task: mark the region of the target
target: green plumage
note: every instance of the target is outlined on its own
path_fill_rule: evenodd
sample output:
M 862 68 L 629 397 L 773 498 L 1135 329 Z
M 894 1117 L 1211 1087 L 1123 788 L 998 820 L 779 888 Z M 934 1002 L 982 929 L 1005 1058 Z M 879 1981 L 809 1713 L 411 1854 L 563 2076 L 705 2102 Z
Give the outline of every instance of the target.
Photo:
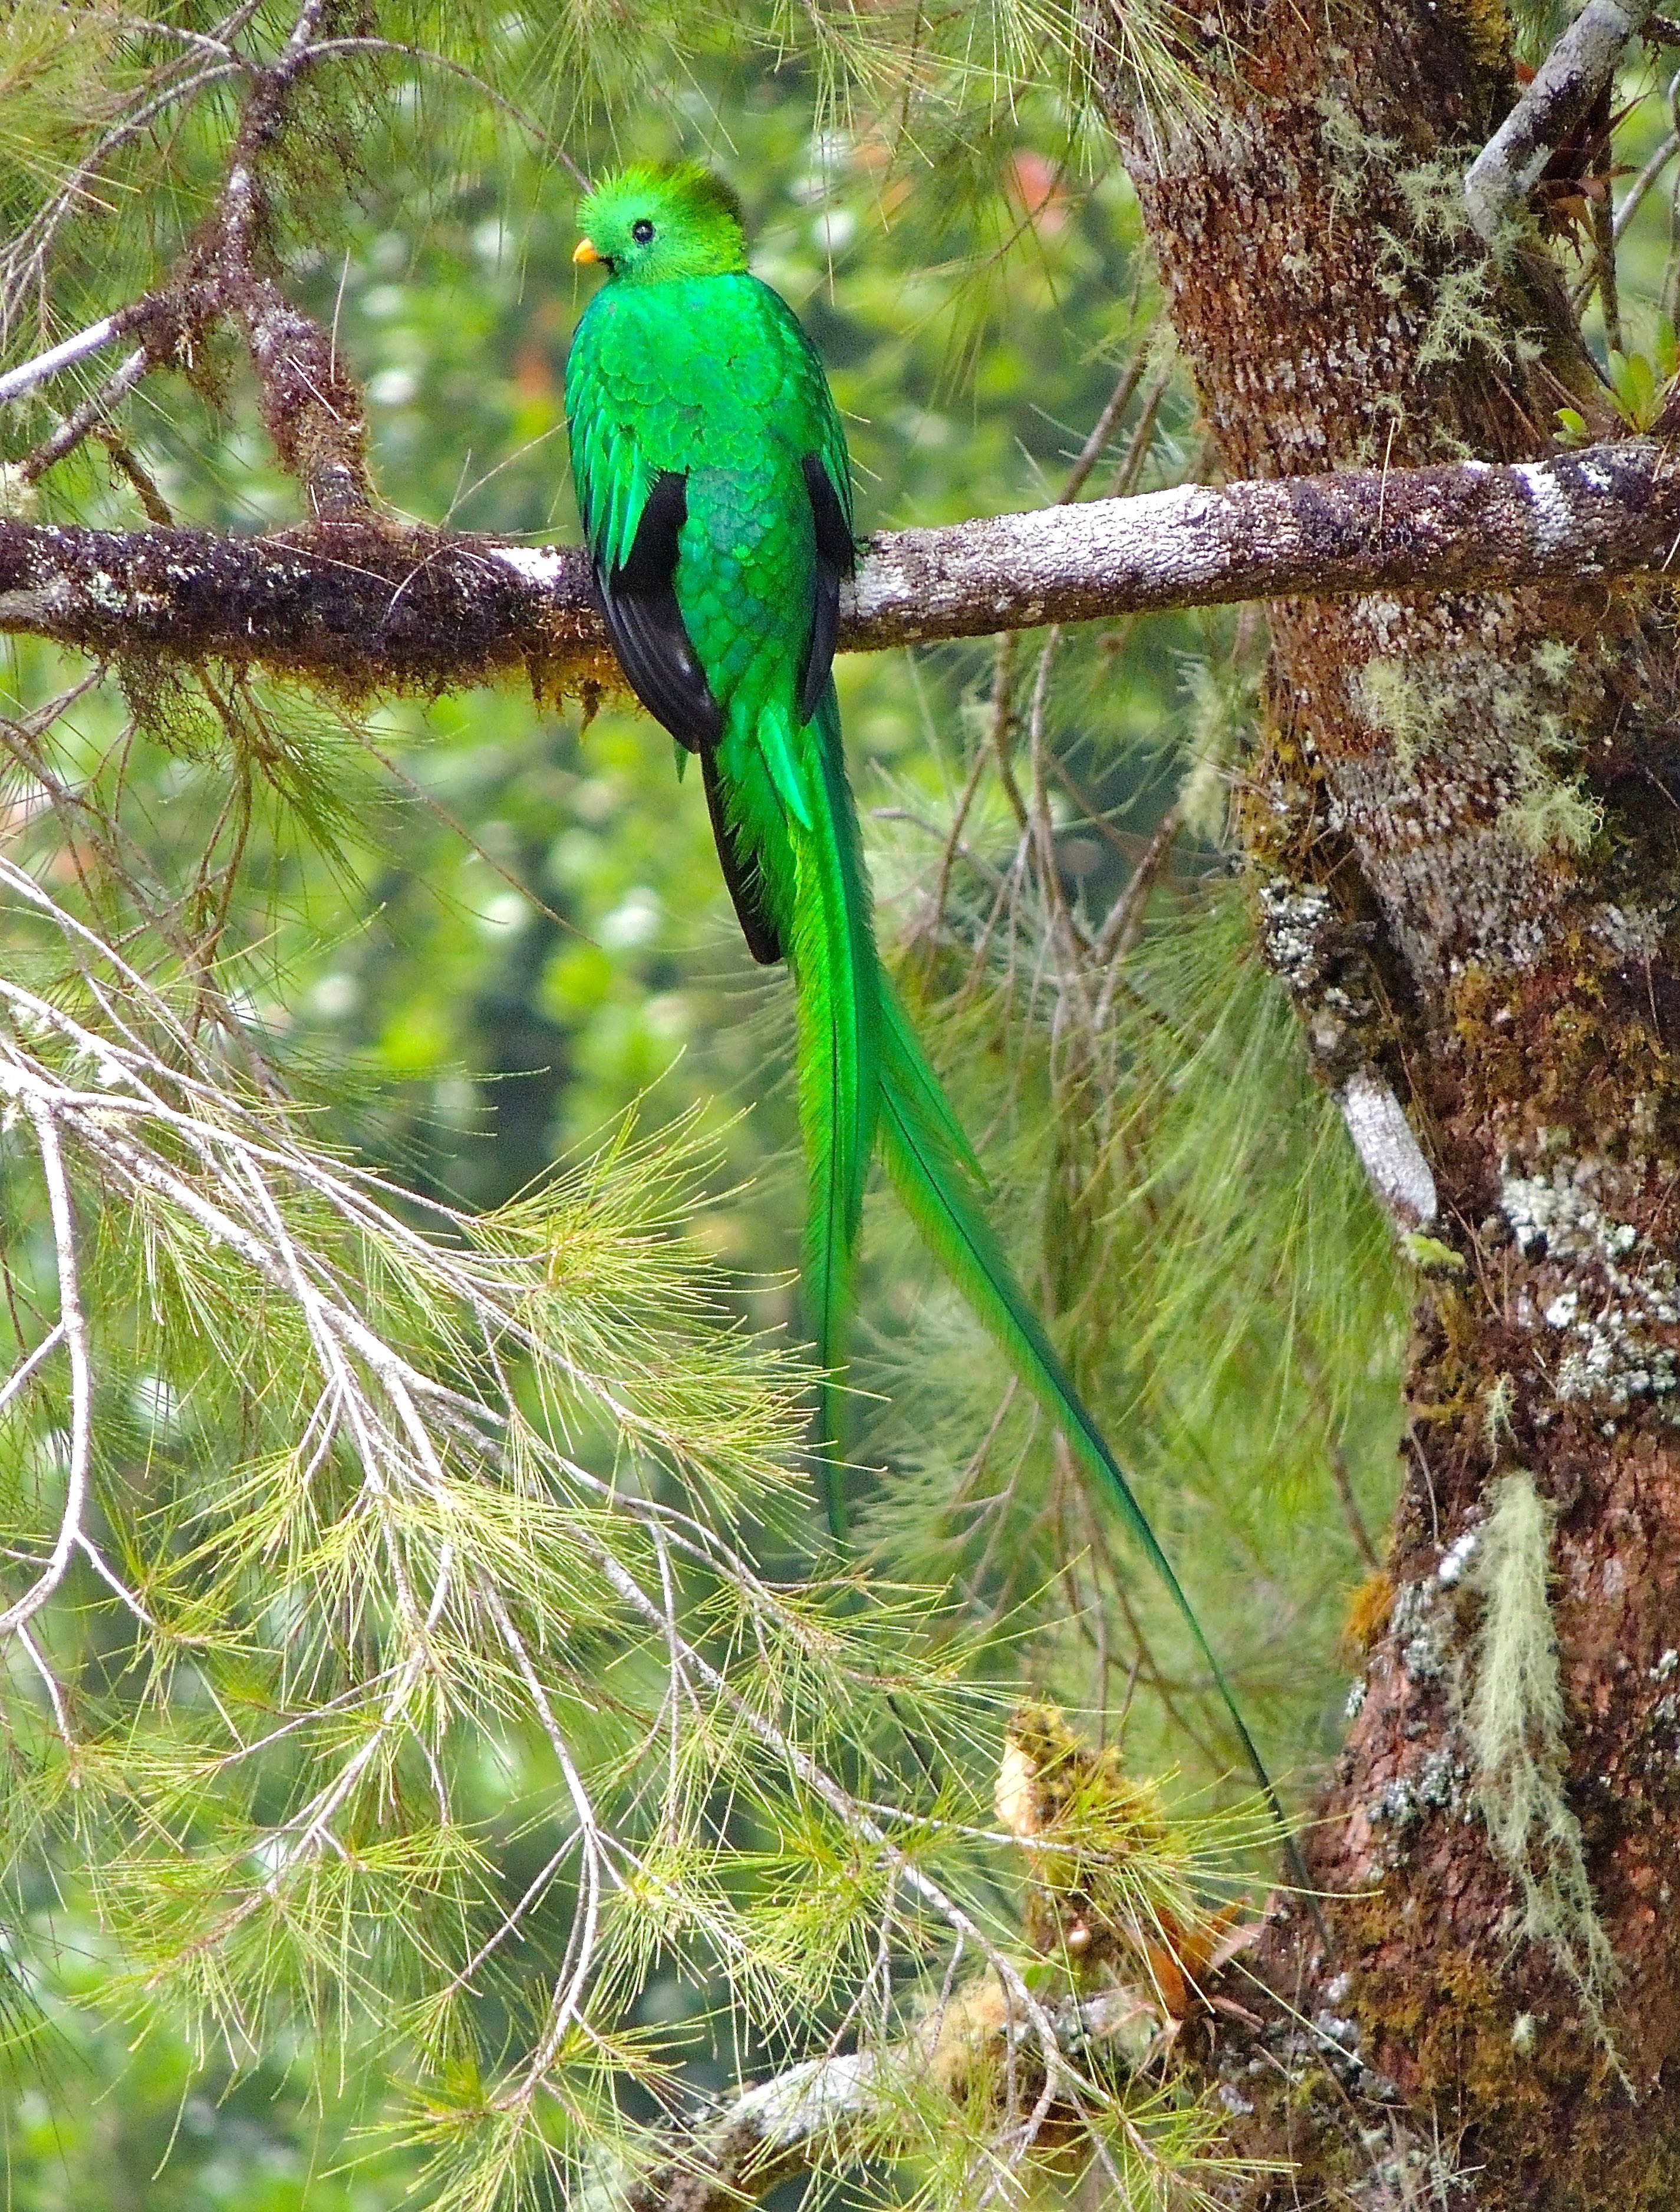
M 635 282 L 622 267 L 581 317 L 567 368 L 567 400 L 575 473 L 593 556 L 604 572 L 630 564 L 648 491 L 661 473 L 686 477 L 686 506 L 672 581 L 680 621 L 722 718 L 720 732 L 701 746 L 737 892 L 758 909 L 798 982 L 800 1120 L 812 1183 L 804 1272 L 808 1322 L 825 1370 L 842 1365 L 844 1313 L 878 1105 L 879 975 L 855 817 L 843 760 L 837 708 L 828 681 L 808 720 L 799 704 L 818 581 L 817 530 L 803 463 L 815 455 L 850 532 L 850 480 L 843 434 L 820 363 L 786 303 L 746 270 L 739 224 L 696 173 L 635 173 L 593 195 L 584 218 L 599 253 L 623 260 L 636 220 L 653 222 L 656 249 L 674 232 L 697 243 L 709 270 Z M 833 1407 L 825 1388 L 819 1422 L 824 1443 L 835 1441 Z M 838 1481 L 825 1460 L 832 1518 L 839 1516 Z
M 1269 1795 L 1264 1768 L 1189 1603 L 1129 1485 L 1026 1297 L 985 1217 L 974 1156 L 876 958 L 868 896 L 829 668 L 841 573 L 850 566 L 851 501 L 845 441 L 820 362 L 786 303 L 748 272 L 738 210 L 715 179 L 692 168 L 633 171 L 596 189 L 584 206 L 582 259 L 606 262 L 611 279 L 581 318 L 567 370 L 567 408 L 580 505 L 613 639 L 633 688 L 680 743 L 701 755 L 723 866 L 750 944 L 760 959 L 787 958 L 797 986 L 800 1118 L 812 1183 L 803 1276 L 808 1322 L 825 1370 L 843 1365 L 843 1329 L 867 1169 L 878 1140 L 891 1178 L 921 1231 L 1099 1488 L 1107 1492 L 1171 1595 L 1216 1680 L 1251 1765 Z M 819 1411 L 823 1475 L 836 1535 L 844 1533 L 831 1395 L 825 1387 Z

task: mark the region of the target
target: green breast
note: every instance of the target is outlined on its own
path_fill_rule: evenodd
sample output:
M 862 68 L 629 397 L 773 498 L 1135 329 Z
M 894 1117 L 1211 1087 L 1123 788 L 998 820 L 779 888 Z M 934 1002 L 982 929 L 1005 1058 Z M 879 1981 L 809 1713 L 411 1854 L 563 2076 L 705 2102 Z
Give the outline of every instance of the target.
M 569 389 L 581 379 L 587 405 L 636 442 L 649 469 L 684 469 L 751 459 L 767 429 L 805 452 L 822 444 L 825 398 L 820 371 L 790 310 L 769 288 L 748 274 L 730 274 L 641 287 L 606 285 L 591 304 L 579 325 L 569 370 Z
M 590 483 L 593 541 L 610 557 L 624 559 L 647 486 L 661 471 L 676 470 L 688 477 L 688 519 L 680 540 L 675 590 L 695 650 L 725 711 L 749 712 L 794 693 L 810 630 L 815 572 L 814 530 L 800 461 L 827 445 L 834 416 L 820 367 L 786 303 L 751 275 L 730 274 L 640 287 L 606 285 L 581 321 L 567 374 L 575 451 Z

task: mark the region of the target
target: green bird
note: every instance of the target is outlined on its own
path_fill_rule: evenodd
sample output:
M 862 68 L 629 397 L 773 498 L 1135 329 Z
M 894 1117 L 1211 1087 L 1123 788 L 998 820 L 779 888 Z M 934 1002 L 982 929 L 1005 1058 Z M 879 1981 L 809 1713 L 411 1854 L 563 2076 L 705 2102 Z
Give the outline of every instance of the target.
M 797 990 L 800 1115 L 810 1176 L 803 1297 L 820 1368 L 819 1465 L 836 1539 L 845 1533 L 831 1377 L 844 1364 L 843 1333 L 867 1172 L 876 1148 L 918 1229 L 1150 1560 L 1212 1672 L 1247 1759 L 1283 1825 L 1271 1783 L 1200 1625 L 1129 1483 L 1021 1288 L 985 1215 L 979 1166 L 875 952 L 871 905 L 831 673 L 842 588 L 857 557 L 846 439 L 819 359 L 789 307 L 750 271 L 740 209 L 731 190 L 701 167 L 634 167 L 595 186 L 582 204 L 576 262 L 603 266 L 608 280 L 580 318 L 566 368 L 566 400 L 574 479 L 606 623 L 630 689 L 685 753 L 697 754 L 721 866 L 749 948 L 760 963 L 788 963 Z

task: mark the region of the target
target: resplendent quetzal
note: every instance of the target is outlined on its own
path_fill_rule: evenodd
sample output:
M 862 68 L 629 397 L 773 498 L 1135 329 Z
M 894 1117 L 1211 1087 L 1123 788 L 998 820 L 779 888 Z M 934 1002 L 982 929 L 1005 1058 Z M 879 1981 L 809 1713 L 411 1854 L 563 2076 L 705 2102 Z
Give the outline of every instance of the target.
M 812 1185 L 803 1268 L 807 1319 L 825 1376 L 844 1366 L 843 1328 L 867 1171 L 875 1147 L 920 1231 L 1092 1478 L 1109 1494 L 1168 1590 L 1215 1678 L 1256 1777 L 1272 1793 L 1258 1754 L 1173 1570 L 984 1218 L 979 1166 L 875 954 L 869 890 L 845 766 L 831 667 L 842 587 L 855 561 L 845 436 L 819 360 L 789 307 L 750 271 L 740 207 L 729 188 L 700 167 L 634 167 L 597 185 L 583 203 L 575 262 L 603 266 L 608 280 L 580 319 L 566 369 L 566 405 L 578 501 L 610 634 L 628 683 L 647 710 L 698 761 L 722 868 L 750 950 L 761 963 L 787 962 L 797 988 L 800 1113 Z M 825 1381 L 819 1401 L 820 1461 L 831 1526 L 844 1534 L 832 1391 Z

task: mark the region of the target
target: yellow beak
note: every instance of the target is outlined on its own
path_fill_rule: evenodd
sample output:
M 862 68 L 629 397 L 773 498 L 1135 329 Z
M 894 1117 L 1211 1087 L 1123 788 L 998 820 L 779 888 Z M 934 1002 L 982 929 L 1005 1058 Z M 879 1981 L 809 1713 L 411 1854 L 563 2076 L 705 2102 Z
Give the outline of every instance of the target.
M 598 264 L 602 258 L 593 243 L 587 236 L 580 240 L 571 258 L 575 264 L 586 265 Z

